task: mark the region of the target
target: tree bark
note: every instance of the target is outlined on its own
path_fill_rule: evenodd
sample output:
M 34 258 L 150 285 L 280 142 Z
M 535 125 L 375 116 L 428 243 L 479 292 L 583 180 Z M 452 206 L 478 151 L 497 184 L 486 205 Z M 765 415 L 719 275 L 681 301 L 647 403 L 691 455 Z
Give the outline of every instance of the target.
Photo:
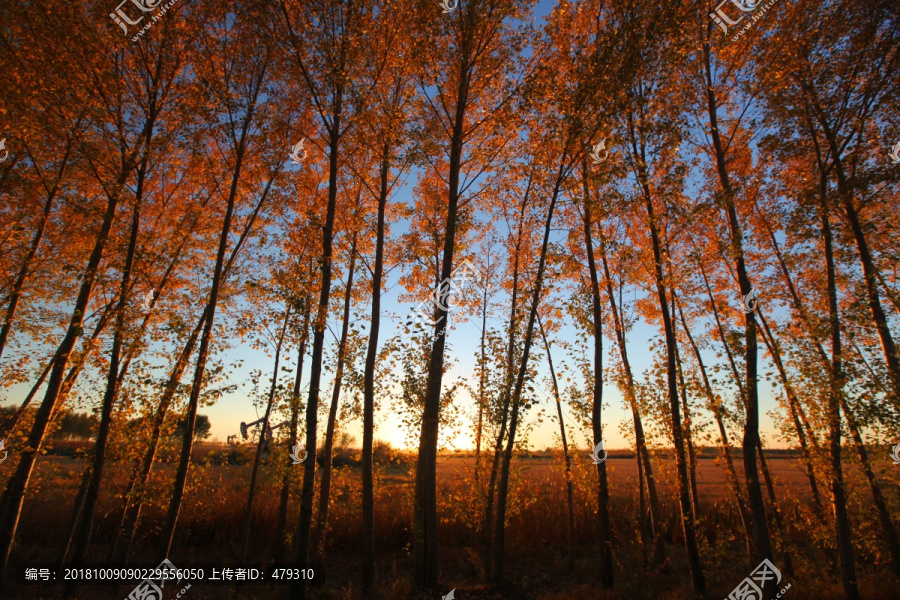
M 57 405 L 69 356 L 79 335 L 83 333 L 82 326 L 84 315 L 90 301 L 96 277 L 125 182 L 133 167 L 135 152 L 128 158 L 124 158 L 113 191 L 108 197 L 105 213 L 81 282 L 80 290 L 71 315 L 65 336 L 55 352 L 44 398 L 36 414 L 28 440 L 15 471 L 8 483 L 0 503 L 3 512 L 0 519 L 0 567 L 6 569 L 12 549 L 24 498 L 33 468 L 42 446 L 47 427 Z
M 374 478 L 373 455 L 374 433 L 374 385 L 380 326 L 380 313 L 384 260 L 385 215 L 388 196 L 388 178 L 389 174 L 388 149 L 386 144 L 383 149 L 378 200 L 378 209 L 376 225 L 375 259 L 372 283 L 372 297 L 370 321 L 370 329 L 364 371 L 364 387 L 362 469 L 363 552 L 362 585 L 364 591 L 369 592 L 373 589 L 375 569 L 374 520 Z
M 749 505 L 752 520 L 757 559 L 761 561 L 774 556 L 767 520 L 757 464 L 757 450 L 759 434 L 758 393 L 758 360 L 755 312 L 745 312 L 744 334 L 746 381 L 744 398 L 745 408 L 745 425 L 743 445 L 744 472 L 747 482 Z M 729 228 L 731 253 L 734 259 L 737 272 L 740 295 L 745 298 L 753 290 L 746 267 L 744 258 L 742 234 L 734 202 L 734 191 L 730 181 L 725 152 L 718 126 L 718 102 L 712 79 L 710 44 L 708 38 L 703 45 L 706 82 L 706 98 L 716 167 L 721 187 L 721 199 Z M 778 594 L 773 579 L 765 588 L 770 595 Z
M 527 368 L 528 359 L 534 332 L 534 326 L 539 305 L 552 218 L 562 179 L 562 173 L 558 173 L 552 193 L 545 226 L 542 246 L 524 341 L 524 346 L 513 393 L 509 431 L 498 484 L 496 528 L 495 532 L 494 579 L 495 583 L 502 583 L 504 578 L 505 546 L 505 519 L 507 503 L 510 468 L 515 441 L 515 437 L 518 421 L 518 411 Z
M 276 530 L 278 534 L 278 539 L 275 552 L 275 563 L 279 564 L 283 562 L 287 554 L 289 542 L 287 532 L 287 519 L 293 470 L 289 467 L 293 466 L 293 460 L 289 458 L 282 482 Z M 296 445 L 298 434 L 300 390 L 307 339 L 307 335 L 309 323 L 309 314 L 308 303 L 304 302 L 304 316 L 300 343 L 298 347 L 298 360 L 292 394 L 291 407 L 290 438 L 290 444 L 292 448 Z
M 603 348 L 602 313 L 599 282 L 595 259 L 591 229 L 592 224 L 591 199 L 587 178 L 587 161 L 582 159 L 582 180 L 584 196 L 583 227 L 585 250 L 587 258 L 590 281 L 591 309 L 594 344 L 592 404 L 592 429 L 594 446 L 602 441 Z M 600 549 L 599 558 L 599 567 L 601 584 L 604 589 L 612 589 L 614 585 L 613 557 L 609 513 L 609 487 L 605 460 L 597 463 L 599 538 Z M 549 218 L 547 226 L 549 232 Z
M 675 362 L 674 332 L 668 303 L 659 233 L 647 176 L 644 170 L 643 147 L 639 150 L 632 118 L 629 114 L 628 119 L 631 132 L 631 149 L 634 156 L 638 158 L 638 179 L 647 212 L 654 260 L 655 284 L 663 322 L 666 343 L 667 383 L 668 396 L 672 421 L 672 429 L 678 479 L 678 493 L 681 512 L 681 519 L 693 588 L 697 595 L 702 596 L 706 594 L 706 583 L 702 568 L 691 500 L 677 385 L 677 370 Z
M 347 283 L 345 287 L 342 330 L 337 353 L 337 364 L 323 450 L 323 463 L 321 473 L 319 504 L 311 551 L 319 562 L 324 555 L 325 537 L 330 499 L 330 492 L 332 472 L 332 457 L 334 437 L 342 381 L 351 307 L 353 280 L 355 267 L 357 239 L 355 231 L 351 244 Z
M 246 563 L 249 544 L 254 499 L 259 469 L 263 450 L 267 442 L 267 433 L 269 425 L 269 419 L 274 401 L 279 371 L 281 351 L 291 314 L 291 305 L 287 304 L 282 330 L 277 341 L 274 361 L 272 381 L 255 454 L 251 475 L 246 512 L 243 526 L 242 557 L 242 562 Z
M 568 557 L 567 568 L 570 573 L 574 571 L 575 555 L 574 533 L 575 527 L 573 492 L 573 483 L 571 473 L 571 460 L 568 450 L 567 436 L 565 428 L 557 379 L 553 365 L 550 347 L 539 314 L 537 321 L 547 355 L 558 416 L 565 466 L 568 519 L 567 525 Z

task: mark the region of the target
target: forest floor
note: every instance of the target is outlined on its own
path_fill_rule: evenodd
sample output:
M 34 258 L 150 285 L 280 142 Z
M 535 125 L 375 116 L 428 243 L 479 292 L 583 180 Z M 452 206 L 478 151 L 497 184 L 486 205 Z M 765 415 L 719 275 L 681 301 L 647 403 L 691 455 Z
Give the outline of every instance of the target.
M 511 479 L 507 526 L 506 587 L 486 586 L 486 549 L 475 536 L 482 504 L 469 495 L 474 486 L 474 459 L 462 455 L 439 458 L 438 489 L 440 588 L 426 594 L 412 592 L 411 533 L 414 463 L 404 461 L 379 467 L 376 476 L 376 590 L 365 598 L 439 600 L 453 588 L 456 600 L 530 599 L 536 600 L 667 599 L 693 598 L 676 504 L 674 462 L 661 455 L 654 460 L 661 499 L 667 563 L 656 567 L 651 556 L 645 567 L 638 521 L 639 506 L 637 466 L 633 458 L 612 456 L 606 461 L 611 491 L 610 510 L 615 558 L 615 591 L 602 590 L 597 570 L 597 531 L 595 479 L 589 460 L 573 460 L 575 523 L 575 568 L 567 570 L 567 512 L 561 455 L 516 459 Z M 250 466 L 238 464 L 203 464 L 192 467 L 170 561 L 181 569 L 197 565 L 240 566 L 241 536 Z M 807 477 L 798 459 L 770 457 L 768 463 L 786 530 L 783 535 L 792 554 L 794 577 L 787 576 L 781 552 L 774 562 L 782 571 L 781 587 L 792 584 L 783 597 L 787 600 L 843 598 L 838 575 L 829 558 L 834 530 L 814 521 Z M 746 554 L 742 528 L 719 460 L 698 459 L 697 476 L 701 549 L 710 598 L 724 598 L 757 566 Z M 23 510 L 12 564 L 57 562 L 83 466 L 79 459 L 49 455 L 40 461 Z M 359 468 L 349 465 L 335 470 L 325 556 L 316 576 L 322 584 L 310 587 L 310 600 L 348 600 L 362 597 L 359 587 L 361 519 Z M 850 507 L 858 532 L 868 543 L 858 550 L 859 583 L 864 599 L 877 600 L 899 598 L 869 505 L 854 465 L 847 465 L 847 478 L 858 492 L 850 495 Z M 250 561 L 271 566 L 281 477 L 275 465 L 264 465 L 255 505 Z M 130 465 L 113 462 L 105 475 L 89 562 L 103 563 L 114 536 Z M 152 482 L 151 499 L 137 532 L 132 562 L 155 563 L 153 553 L 174 474 L 173 463 L 157 465 Z M 290 588 L 278 585 L 234 585 L 194 582 L 178 600 L 286 599 Z M 80 586 L 72 597 L 94 600 L 127 598 L 134 585 Z M 14 597 L 26 600 L 60 597 L 60 586 L 14 586 Z M 884 491 L 896 516 L 899 500 L 897 472 L 884 468 Z M 298 512 L 296 487 L 288 518 L 292 533 Z M 168 586 L 162 600 L 174 599 L 181 589 Z M 484 489 L 484 467 L 478 479 Z

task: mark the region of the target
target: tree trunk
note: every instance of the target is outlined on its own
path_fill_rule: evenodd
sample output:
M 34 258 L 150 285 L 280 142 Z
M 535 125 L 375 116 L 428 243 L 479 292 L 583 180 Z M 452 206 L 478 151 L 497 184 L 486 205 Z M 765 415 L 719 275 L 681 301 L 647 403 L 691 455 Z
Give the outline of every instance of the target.
M 836 534 L 842 581 L 845 595 L 849 600 L 859 600 L 860 596 L 857 582 L 850 521 L 846 505 L 841 456 L 841 429 L 840 404 L 843 391 L 842 352 L 832 244 L 832 237 L 825 194 L 823 193 L 821 210 L 822 216 L 822 228 L 826 262 L 828 289 L 829 321 L 831 332 L 832 368 L 831 387 L 828 406 L 829 434 L 832 474 L 831 486 L 834 511 L 836 522 Z M 820 182 L 824 191 L 824 174 Z
M 764 502 L 757 465 L 757 448 L 759 435 L 758 392 L 758 360 L 755 312 L 745 312 L 744 334 L 746 381 L 744 398 L 745 408 L 745 425 L 743 445 L 743 458 L 757 557 L 760 562 L 774 555 L 767 522 Z M 709 40 L 704 43 L 704 64 L 706 72 L 706 89 L 708 113 L 716 165 L 721 187 L 721 201 L 726 214 L 730 237 L 731 254 L 735 260 L 740 294 L 744 298 L 753 290 L 746 267 L 744 258 L 742 234 L 734 202 L 734 192 L 730 182 L 725 152 L 718 126 L 718 103 L 712 78 Z M 764 589 L 773 597 L 777 592 L 773 579 Z
M 313 326 L 313 348 L 311 360 L 310 385 L 306 409 L 306 438 L 305 447 L 308 455 L 304 463 L 304 476 L 301 491 L 300 511 L 295 541 L 297 545 L 296 564 L 301 568 L 308 559 L 309 555 L 317 455 L 317 421 L 323 358 L 325 332 L 331 288 L 334 227 L 336 205 L 340 133 L 343 97 L 343 87 L 339 86 L 333 105 L 333 120 L 329 127 L 329 185 L 325 224 L 322 229 L 322 269 L 320 293 L 316 316 Z M 305 582 L 298 580 L 293 587 L 292 595 L 304 600 L 306 592 Z
M 269 425 L 269 419 L 274 401 L 279 372 L 280 358 L 281 351 L 291 314 L 291 306 L 289 301 L 286 308 L 284 323 L 276 345 L 273 370 L 273 376 L 265 412 L 256 449 L 249 488 L 247 506 L 243 527 L 242 556 L 242 562 L 246 563 L 249 544 L 254 499 L 262 451 L 266 444 L 267 433 Z
M 592 429 L 594 446 L 602 441 L 603 349 L 602 312 L 599 282 L 594 254 L 591 230 L 592 226 L 591 200 L 587 177 L 587 161 L 583 159 L 582 164 L 584 200 L 583 225 L 584 241 L 590 279 L 590 292 L 592 303 L 592 323 L 594 343 L 592 404 Z M 609 513 L 609 487 L 605 460 L 596 464 L 599 484 L 598 496 L 599 542 L 600 546 L 599 561 L 600 580 L 603 588 L 612 589 L 614 585 L 613 557 Z M 547 232 L 550 225 L 548 217 Z
M 227 248 L 242 166 L 248 141 L 250 125 L 254 115 L 253 109 L 265 72 L 264 68 L 258 75 L 253 88 L 250 107 L 243 120 L 241 131 L 235 152 L 236 159 L 219 242 L 210 293 L 206 310 L 207 314 L 201 336 L 186 416 L 184 437 L 172 495 L 162 531 L 159 550 L 160 560 L 169 556 L 186 484 L 192 449 L 197 410 L 203 382 L 217 303 L 224 270 L 225 254 Z
M 654 270 L 658 299 L 663 320 L 666 343 L 667 377 L 668 396 L 672 420 L 672 429 L 678 479 L 678 492 L 681 511 L 681 518 L 693 588 L 696 594 L 704 596 L 706 592 L 706 584 L 701 562 L 698 542 L 694 525 L 695 521 L 692 508 L 688 473 L 684 448 L 684 442 L 677 386 L 677 374 L 675 360 L 674 331 L 669 310 L 657 222 L 654 212 L 647 175 L 639 165 L 639 182 L 647 210 L 654 260 Z M 632 151 L 638 153 L 636 142 L 632 141 Z M 629 125 L 633 128 L 633 120 L 629 114 Z M 634 133 L 632 129 L 632 140 L 634 140 Z
M 0 518 L 0 552 L 2 556 L 0 568 L 6 569 L 15 537 L 24 497 L 35 462 L 40 453 L 47 427 L 58 401 L 69 356 L 79 335 L 83 333 L 82 326 L 84 315 L 88 307 L 96 277 L 125 182 L 133 167 L 134 153 L 124 160 L 113 193 L 109 195 L 103 220 L 83 276 L 78 296 L 64 337 L 54 355 L 45 396 L 36 414 L 28 440 L 15 471 L 9 481 L 0 503 L 3 512 Z
M 344 306 L 342 330 L 337 355 L 337 364 L 323 450 L 323 461 L 321 476 L 318 510 L 312 545 L 312 551 L 318 563 L 324 555 L 325 537 L 330 499 L 330 492 L 332 472 L 332 458 L 334 435 L 342 381 L 352 299 L 352 292 L 356 255 L 357 238 L 354 231 L 350 253 L 350 261 L 344 297 Z
M 527 365 L 539 303 L 551 227 L 552 218 L 562 179 L 561 172 L 557 177 L 551 197 L 547 215 L 542 246 L 524 341 L 524 346 L 513 393 L 509 431 L 498 484 L 497 505 L 497 515 L 495 532 L 494 579 L 495 583 L 502 583 L 504 578 L 505 544 L 505 525 L 510 467 L 515 441 L 521 395 L 527 370 Z
M 282 482 L 276 530 L 278 535 L 275 553 L 275 563 L 280 565 L 285 559 L 288 548 L 287 519 L 293 470 L 293 460 L 289 458 Z M 301 339 L 298 349 L 298 359 L 291 401 L 290 443 L 292 448 L 296 445 L 298 434 L 300 391 L 309 322 L 309 314 L 308 303 L 304 302 L 304 317 L 301 335 Z
M 388 189 L 389 164 L 386 158 L 382 160 L 376 229 L 375 261 L 372 282 L 372 299 L 370 321 L 370 328 L 364 372 L 363 443 L 362 453 L 363 529 L 363 547 L 364 555 L 362 573 L 362 586 L 364 591 L 371 592 L 374 586 L 375 560 L 374 529 L 374 476 L 373 455 L 374 433 L 374 385 L 380 326 L 380 316 L 384 255 L 385 217 Z M 385 146 L 383 156 L 388 157 L 388 150 Z
M 789 381 L 781 358 L 780 352 L 762 311 L 758 311 L 762 327 L 761 331 L 763 339 L 776 366 L 785 389 L 792 420 L 799 440 L 814 503 L 814 510 L 821 520 L 823 513 L 818 485 L 813 466 L 811 452 L 800 419 L 801 407 L 792 386 Z M 809 437 L 816 450 L 819 448 L 815 437 Z
M 661 510 L 652 466 L 636 395 L 633 375 L 628 355 L 624 325 L 620 319 L 608 264 L 605 241 L 601 229 L 599 249 L 604 269 L 604 277 L 616 334 L 616 338 L 626 378 L 626 397 L 631 407 L 634 425 L 636 445 L 639 462 L 639 468 L 647 482 L 647 492 L 649 503 L 651 528 L 654 539 L 654 558 L 657 565 L 661 565 L 665 562 L 666 554 L 662 531 Z M 643 491 L 641 497 L 643 503 Z
M 528 185 L 521 204 L 513 265 L 507 352 L 505 371 L 505 381 L 501 396 L 501 424 L 494 446 L 482 532 L 488 539 L 488 554 L 484 559 L 490 579 L 493 563 L 492 558 L 496 551 L 493 533 L 493 511 L 494 497 L 499 469 L 502 446 L 506 433 L 510 399 L 512 392 L 516 334 L 518 325 L 517 319 L 518 313 L 518 290 L 520 257 L 526 209 L 530 198 L 530 194 L 533 177 L 533 172 L 529 179 Z
M 691 490 L 691 496 L 694 514 L 696 519 L 700 518 L 699 496 L 697 486 L 696 472 L 697 468 L 695 451 L 692 438 L 691 417 L 687 401 L 687 391 L 684 378 L 677 336 L 677 319 L 673 319 L 673 331 L 675 335 L 675 357 L 677 368 L 678 381 L 681 391 L 682 410 L 684 411 L 684 432 L 687 452 L 689 477 Z M 670 293 L 672 298 L 671 314 L 674 318 L 676 313 L 675 306 L 676 295 L 673 288 Z
M 720 403 L 715 397 L 698 347 L 689 329 L 682 308 L 676 303 L 676 307 L 679 313 L 684 330 L 697 360 L 709 406 L 709 410 L 713 413 L 718 426 L 728 482 L 736 501 L 745 535 L 745 543 L 748 556 L 753 557 L 755 553 L 753 543 L 752 528 L 748 510 L 733 462 L 728 435 L 722 415 L 722 408 Z
M 571 574 L 574 570 L 575 556 L 574 533 L 575 527 L 573 493 L 573 483 L 571 473 L 571 460 L 568 450 L 567 436 L 565 428 L 557 379 L 553 365 L 550 347 L 539 314 L 537 320 L 547 356 L 557 410 L 565 464 L 566 485 L 568 516 L 568 559 L 567 568 Z
M 137 245 L 140 222 L 140 210 L 147 159 L 145 154 L 138 170 L 135 203 L 132 213 L 131 232 L 119 289 L 119 298 L 115 313 L 116 320 L 107 376 L 106 388 L 101 405 L 101 416 L 94 451 L 90 480 L 84 499 L 84 509 L 74 511 L 81 514 L 81 522 L 76 534 L 72 568 L 79 568 L 84 563 L 90 543 L 96 508 L 99 496 L 106 456 L 106 448 L 109 438 L 113 407 L 118 391 L 120 364 L 125 326 L 125 309 L 128 300 Z M 67 583 L 65 592 L 66 596 L 74 590 L 75 584 Z

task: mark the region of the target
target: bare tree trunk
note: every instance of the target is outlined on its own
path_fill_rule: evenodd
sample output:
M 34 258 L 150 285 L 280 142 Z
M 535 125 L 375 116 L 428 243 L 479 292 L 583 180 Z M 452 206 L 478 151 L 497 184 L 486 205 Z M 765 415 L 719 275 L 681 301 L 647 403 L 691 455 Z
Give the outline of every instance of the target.
M 821 519 L 823 512 L 818 485 L 813 466 L 811 452 L 800 419 L 800 412 L 802 411 L 793 388 L 787 376 L 781 357 L 780 352 L 762 311 L 758 311 L 762 327 L 761 331 L 763 339 L 776 366 L 785 389 L 792 420 L 799 440 L 814 503 L 814 510 Z M 816 450 L 818 450 L 818 443 L 814 437 L 810 437 L 811 442 Z
M 582 158 L 582 179 L 584 195 L 583 230 L 590 281 L 591 309 L 594 344 L 592 406 L 592 431 L 595 445 L 602 442 L 603 349 L 602 310 L 599 282 L 595 258 L 591 231 L 593 219 L 591 209 L 592 202 L 587 177 L 587 165 L 586 158 Z M 609 514 L 609 487 L 605 461 L 601 461 L 596 465 L 599 485 L 598 495 L 599 542 L 600 546 L 599 565 L 601 585 L 606 589 L 612 589 L 614 585 L 613 556 Z M 548 217 L 547 232 L 550 225 Z
M 68 360 L 77 338 L 82 332 L 83 319 L 92 295 L 93 287 L 124 185 L 127 178 L 133 168 L 134 153 L 128 158 L 123 158 L 118 178 L 108 199 L 104 217 L 83 275 L 79 292 L 65 335 L 55 353 L 44 399 L 39 407 L 27 442 L 15 471 L 8 483 L 0 503 L 3 511 L 0 520 L 0 551 L 2 558 L 0 565 L 5 571 L 12 550 L 25 492 L 35 463 L 41 449 L 48 424 L 58 401 Z
M 506 433 L 510 399 L 512 392 L 515 349 L 515 343 L 518 327 L 518 316 L 519 268 L 524 225 L 526 216 L 525 212 L 529 201 L 534 172 L 531 172 L 520 209 L 518 229 L 513 260 L 512 286 L 508 327 L 508 339 L 504 386 L 501 397 L 501 425 L 495 442 L 488 488 L 483 528 L 484 535 L 488 538 L 488 554 L 483 561 L 487 564 L 488 578 L 492 577 L 493 562 L 492 558 L 496 551 L 496 539 L 493 533 L 493 506 L 497 479 L 499 472 L 500 458 Z
M 651 529 L 654 539 L 655 563 L 660 566 L 665 562 L 666 554 L 663 536 L 660 505 L 652 466 L 634 386 L 634 379 L 628 355 L 624 326 L 620 319 L 608 264 L 605 241 L 601 229 L 599 249 L 604 271 L 605 282 L 615 329 L 616 337 L 626 379 L 626 395 L 632 411 L 635 433 L 636 447 L 640 470 L 646 480 L 649 504 Z M 643 503 L 643 492 L 640 499 Z
M 567 566 L 570 573 L 574 571 L 575 555 L 574 534 L 575 526 L 573 492 L 573 483 L 571 473 L 571 460 L 568 450 L 567 436 L 565 428 L 557 379 L 553 365 L 550 347 L 539 314 L 537 320 L 547 356 L 556 404 L 565 464 L 566 485 L 568 516 L 568 562 Z
M 774 557 L 757 465 L 757 449 L 759 432 L 758 385 L 758 360 L 755 312 L 745 312 L 744 336 L 746 380 L 744 399 L 745 409 L 745 424 L 743 446 L 743 459 L 757 558 L 761 562 L 764 558 Z M 735 263 L 741 297 L 746 297 L 753 291 L 744 260 L 742 233 L 734 202 L 734 193 L 730 180 L 724 147 L 718 125 L 718 102 L 712 79 L 710 44 L 708 38 L 703 45 L 706 82 L 707 106 L 716 165 L 721 187 L 721 203 L 726 214 L 730 237 L 730 250 Z M 777 592 L 773 579 L 764 589 L 773 597 Z
M 829 398 L 829 430 L 832 471 L 831 487 L 833 504 L 836 522 L 836 533 L 842 580 L 845 596 L 851 600 L 859 600 L 860 596 L 858 588 L 849 515 L 847 511 L 843 477 L 843 468 L 841 458 L 841 427 L 840 406 L 843 389 L 842 352 L 833 255 L 832 238 L 825 192 L 825 175 L 821 174 L 820 179 L 822 195 L 821 218 L 827 273 L 828 289 L 829 321 L 831 332 L 832 368 L 831 387 Z
M 363 525 L 363 547 L 364 555 L 362 573 L 362 586 L 364 591 L 369 592 L 374 588 L 375 560 L 374 529 L 374 479 L 373 456 L 374 432 L 374 385 L 380 326 L 380 311 L 383 275 L 385 224 L 385 215 L 388 191 L 389 164 L 387 158 L 389 152 L 386 144 L 383 153 L 384 159 L 381 166 L 375 246 L 375 261 L 372 282 L 372 297 L 370 321 L 370 328 L 364 374 L 363 439 L 362 457 Z
M 84 562 L 88 551 L 106 458 L 105 454 L 110 432 L 113 405 L 118 392 L 120 363 L 125 325 L 124 318 L 125 308 L 130 295 L 131 282 L 140 224 L 140 211 L 147 160 L 145 153 L 138 171 L 136 196 L 132 216 L 130 237 L 119 289 L 119 298 L 115 312 L 116 321 L 108 369 L 106 388 L 101 405 L 101 416 L 96 440 L 89 484 L 84 499 L 84 509 L 74 511 L 81 514 L 81 522 L 76 534 L 72 568 L 79 568 Z M 67 583 L 65 591 L 67 597 L 75 588 L 75 584 Z M 148 136 L 147 143 L 152 139 Z
M 343 319 L 342 330 L 337 355 L 337 364 L 323 450 L 323 461 L 321 475 L 318 510 L 311 548 L 316 560 L 320 561 L 324 554 L 325 537 L 330 499 L 330 492 L 332 472 L 332 458 L 334 437 L 343 373 L 352 298 L 352 291 L 356 257 L 357 236 L 354 231 L 350 252 L 350 261 L 345 289 Z
M 328 128 L 329 134 L 329 185 L 325 224 L 322 228 L 322 264 L 320 294 L 313 329 L 313 348 L 311 360 L 310 385 L 306 409 L 306 440 L 305 445 L 308 455 L 304 463 L 304 476 L 301 490 L 300 511 L 295 540 L 297 549 L 296 562 L 301 567 L 309 558 L 317 453 L 317 420 L 322 370 L 325 332 L 332 281 L 332 262 L 335 213 L 336 207 L 339 151 L 344 88 L 339 84 L 334 100 L 332 121 Z M 305 582 L 297 580 L 291 593 L 301 600 L 305 599 L 306 589 Z
M 290 443 L 291 448 L 296 445 L 298 436 L 300 390 L 307 339 L 307 335 L 309 324 L 309 311 L 308 302 L 304 301 L 303 307 L 304 315 L 300 343 L 298 347 L 298 359 L 291 401 Z M 276 530 L 278 535 L 275 553 L 275 560 L 276 564 L 282 563 L 286 557 L 288 548 L 287 519 L 293 470 L 289 467 L 294 463 L 288 458 L 288 465 L 283 476 Z
M 691 490 L 691 495 L 694 514 L 696 519 L 700 518 L 699 496 L 697 486 L 696 472 L 697 468 L 697 461 L 692 438 L 691 417 L 687 401 L 687 391 L 684 378 L 677 336 L 677 321 L 674 317 L 676 313 L 675 305 L 676 295 L 673 287 L 670 293 L 672 298 L 672 304 L 671 313 L 673 317 L 673 331 L 675 335 L 675 355 L 679 385 L 681 389 L 682 410 L 684 411 L 684 431 L 688 461 L 688 468 Z
M 640 161 L 638 168 L 638 179 L 647 212 L 654 259 L 654 272 L 658 298 L 663 321 L 666 343 L 667 377 L 668 396 L 672 420 L 672 430 L 678 478 L 678 492 L 681 511 L 681 518 L 693 588 L 698 595 L 704 596 L 706 592 L 706 581 L 703 573 L 691 502 L 689 480 L 684 449 L 684 441 L 677 386 L 677 373 L 675 361 L 674 332 L 668 303 L 659 233 L 647 176 L 643 168 L 644 161 Z M 632 116 L 629 113 L 628 118 L 631 139 L 632 153 L 639 157 L 643 155 L 643 149 L 639 150 Z
M 267 432 L 269 425 L 269 419 L 274 401 L 279 371 L 281 350 L 291 315 L 291 306 L 289 301 L 285 313 L 285 317 L 282 329 L 277 341 L 274 361 L 272 381 L 255 454 L 248 494 L 248 499 L 243 528 L 242 554 L 242 562 L 246 563 L 249 544 L 254 498 L 262 452 L 266 444 Z
M 61 182 L 68 166 L 74 140 L 81 123 L 81 118 L 79 117 L 67 135 L 65 149 L 56 176 L 50 187 L 47 188 L 36 162 L 31 160 L 46 190 L 46 197 L 40 219 L 28 250 L 20 267 L 10 293 L 2 327 L 0 327 L 0 359 L 2 357 L 25 282 L 30 273 L 33 262 L 42 241 L 48 219 Z
M 498 484 L 496 529 L 495 530 L 494 581 L 499 584 L 503 582 L 504 576 L 505 544 L 505 518 L 506 514 L 510 468 L 515 441 L 521 395 L 524 384 L 529 354 L 533 337 L 537 311 L 539 306 L 552 218 L 562 179 L 562 173 L 558 173 L 547 214 L 542 247 L 536 276 L 528 322 L 524 339 L 524 345 L 513 394 L 509 431 Z
M 721 403 L 715 397 L 698 347 L 690 331 L 680 305 L 676 301 L 676 307 L 679 313 L 684 330 L 692 348 L 699 367 L 710 410 L 713 414 L 717 422 L 726 470 L 727 478 L 735 498 L 745 534 L 745 543 L 748 556 L 754 556 L 752 529 L 748 510 L 733 462 L 728 435 L 722 415 Z

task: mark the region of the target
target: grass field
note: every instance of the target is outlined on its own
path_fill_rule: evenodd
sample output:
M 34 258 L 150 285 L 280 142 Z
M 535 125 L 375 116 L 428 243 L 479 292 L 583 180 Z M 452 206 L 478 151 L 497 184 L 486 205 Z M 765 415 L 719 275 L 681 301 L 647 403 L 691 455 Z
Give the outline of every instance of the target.
M 476 460 L 471 456 L 443 456 L 438 463 L 438 506 L 442 595 L 455 587 L 457 600 L 480 598 L 532 598 L 539 600 L 622 598 L 671 599 L 692 597 L 674 495 L 674 461 L 662 454 L 654 459 L 661 495 L 668 560 L 664 568 L 645 567 L 637 517 L 639 502 L 636 462 L 626 455 L 608 457 L 617 582 L 615 592 L 603 593 L 596 576 L 596 481 L 587 456 L 574 456 L 576 567 L 571 574 L 566 569 L 567 527 L 564 474 L 561 454 L 541 453 L 515 460 L 508 517 L 507 542 L 509 587 L 501 590 L 484 586 L 484 548 L 475 534 L 484 499 L 470 497 Z M 228 448 L 205 444 L 198 447 L 170 561 L 180 568 L 200 563 L 237 566 L 250 470 L 248 464 L 223 464 L 209 457 Z M 786 599 L 843 597 L 829 557 L 834 535 L 812 517 L 808 481 L 796 458 L 769 457 L 769 465 L 785 527 L 781 535 L 792 552 L 795 571 Z M 712 598 L 724 598 L 756 565 L 745 555 L 741 527 L 720 463 L 710 457 L 698 461 L 701 549 Z M 376 470 L 376 539 L 379 583 L 374 598 L 410 598 L 410 555 L 414 466 L 413 457 L 402 457 Z M 50 562 L 58 560 L 83 465 L 79 459 L 50 455 L 41 460 L 22 517 L 17 555 L 21 561 Z M 336 469 L 322 575 L 324 585 L 313 588 L 311 598 L 338 599 L 358 597 L 361 525 L 359 469 L 352 465 Z M 865 598 L 899 598 L 897 587 L 885 586 L 889 574 L 868 499 L 860 493 L 849 497 L 855 526 L 866 545 L 858 548 L 860 583 Z M 280 460 L 263 465 L 261 487 L 256 499 L 250 557 L 260 563 L 272 562 L 281 476 Z M 122 492 L 129 473 L 126 462 L 113 462 L 106 474 L 89 561 L 104 561 L 120 514 Z M 216 586 L 196 582 L 182 597 L 192 599 L 258 599 L 286 597 L 286 586 Z M 132 561 L 157 563 L 154 550 L 166 503 L 151 501 L 139 526 Z M 174 475 L 174 464 L 162 463 L 154 471 L 151 498 L 166 498 Z M 80 586 L 77 598 L 126 598 L 131 586 Z M 25 599 L 52 597 L 59 589 L 19 585 L 16 596 Z M 897 473 L 886 469 L 885 493 L 896 515 L 898 506 Z M 295 485 L 289 519 L 291 532 L 297 519 L 298 491 Z M 848 464 L 848 478 L 857 490 L 865 491 L 853 466 Z

